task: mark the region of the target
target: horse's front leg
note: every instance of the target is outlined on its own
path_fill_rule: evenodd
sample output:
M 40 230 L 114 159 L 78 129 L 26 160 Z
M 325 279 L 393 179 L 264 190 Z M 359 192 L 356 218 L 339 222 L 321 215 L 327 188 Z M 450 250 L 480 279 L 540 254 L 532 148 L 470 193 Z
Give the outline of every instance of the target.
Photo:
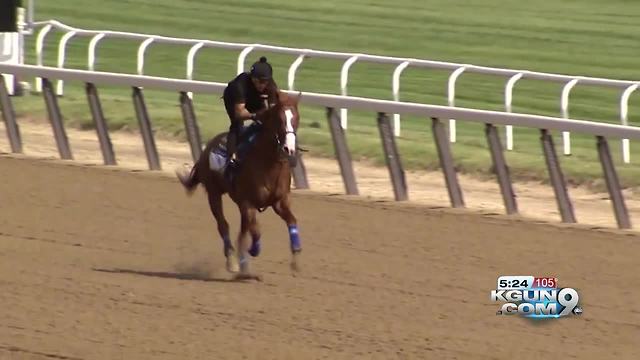
M 291 268 L 295 271 L 300 271 L 300 254 L 302 250 L 300 237 L 298 231 L 297 220 L 291 210 L 289 195 L 287 195 L 273 206 L 274 211 L 286 222 L 288 228 L 290 244 L 290 247 L 292 255 Z
M 259 225 L 257 219 L 257 213 L 255 210 L 250 218 L 249 231 L 251 235 L 252 243 L 251 241 L 251 246 L 249 249 L 249 254 L 254 257 L 256 257 L 260 254 L 261 250 L 261 234 Z

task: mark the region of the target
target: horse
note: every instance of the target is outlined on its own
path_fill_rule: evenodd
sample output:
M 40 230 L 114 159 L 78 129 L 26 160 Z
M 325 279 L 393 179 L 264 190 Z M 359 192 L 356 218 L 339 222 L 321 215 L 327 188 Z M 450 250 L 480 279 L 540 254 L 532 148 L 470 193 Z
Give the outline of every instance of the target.
M 256 258 L 261 252 L 261 235 L 256 213 L 262 212 L 271 207 L 286 224 L 289 232 L 292 271 L 300 271 L 300 254 L 302 249 L 296 218 L 291 209 L 291 167 L 295 165 L 297 147 L 296 142 L 297 130 L 300 119 L 298 108 L 299 97 L 291 97 L 279 91 L 275 104 L 268 108 L 258 112 L 256 120 L 252 125 L 243 128 L 243 134 L 238 141 L 238 164 L 229 177 L 226 172 L 224 155 L 226 132 L 214 136 L 206 145 L 202 153 L 188 174 L 176 172 L 177 177 L 190 196 L 198 185 L 202 184 L 206 191 L 211 212 L 217 223 L 219 233 L 222 239 L 227 271 L 236 274 L 236 278 L 259 278 L 249 273 L 249 255 Z M 241 218 L 241 225 L 237 240 L 237 249 L 231 242 L 229 235 L 229 225 L 223 213 L 222 196 L 227 193 L 238 207 Z M 249 232 L 253 241 L 249 249 L 246 242 Z M 246 136 L 250 138 L 251 144 L 247 144 Z

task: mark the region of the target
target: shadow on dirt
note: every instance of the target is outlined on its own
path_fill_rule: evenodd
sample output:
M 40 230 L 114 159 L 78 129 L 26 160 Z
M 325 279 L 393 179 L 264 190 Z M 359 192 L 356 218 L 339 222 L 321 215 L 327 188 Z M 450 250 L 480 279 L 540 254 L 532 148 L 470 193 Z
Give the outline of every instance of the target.
M 123 274 L 127 274 L 143 276 L 172 279 L 198 281 L 231 283 L 236 282 L 240 283 L 244 282 L 234 279 L 215 277 L 211 277 L 206 274 L 196 272 L 192 273 L 164 272 L 147 271 L 127 269 L 110 269 L 92 268 L 93 271 L 109 273 Z

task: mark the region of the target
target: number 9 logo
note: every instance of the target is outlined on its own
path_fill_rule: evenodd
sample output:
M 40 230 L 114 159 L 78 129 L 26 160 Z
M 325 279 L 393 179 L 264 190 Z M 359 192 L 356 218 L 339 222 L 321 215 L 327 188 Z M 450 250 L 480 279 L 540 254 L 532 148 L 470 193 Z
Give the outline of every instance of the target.
M 570 315 L 577 305 L 579 300 L 579 296 L 575 289 L 569 288 L 563 288 L 558 292 L 557 299 L 558 303 L 565 308 L 560 312 L 559 316 L 565 316 Z

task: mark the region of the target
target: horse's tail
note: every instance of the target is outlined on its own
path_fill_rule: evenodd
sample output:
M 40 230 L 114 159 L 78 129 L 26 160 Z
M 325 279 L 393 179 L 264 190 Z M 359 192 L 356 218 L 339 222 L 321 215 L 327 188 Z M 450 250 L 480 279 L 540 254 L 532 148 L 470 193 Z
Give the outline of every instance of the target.
M 176 174 L 179 180 L 186 190 L 189 195 L 191 195 L 198 185 L 201 184 L 206 187 L 207 191 L 223 191 L 224 186 L 222 178 L 214 172 L 209 169 L 209 159 L 208 157 L 212 150 L 219 145 L 221 141 L 224 141 L 227 133 L 226 132 L 217 135 L 207 143 L 198 160 L 197 160 L 189 173 L 176 171 Z
M 188 193 L 190 195 L 195 189 L 200 182 L 198 169 L 199 167 L 197 162 L 193 167 L 191 171 L 188 175 L 186 174 L 177 172 L 176 174 L 180 182 L 184 186 Z

